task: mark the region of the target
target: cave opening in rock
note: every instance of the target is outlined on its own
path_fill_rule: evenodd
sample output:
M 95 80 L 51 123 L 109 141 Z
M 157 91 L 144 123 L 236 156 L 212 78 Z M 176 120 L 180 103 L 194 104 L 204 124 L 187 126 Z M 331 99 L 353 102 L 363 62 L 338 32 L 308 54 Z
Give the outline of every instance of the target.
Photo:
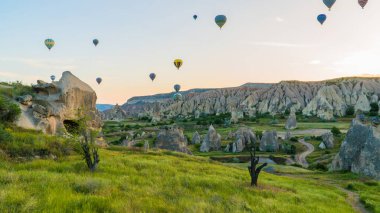
M 79 134 L 79 125 L 78 121 L 72 120 L 64 120 L 63 122 L 66 130 L 67 130 L 68 133 L 75 135 Z

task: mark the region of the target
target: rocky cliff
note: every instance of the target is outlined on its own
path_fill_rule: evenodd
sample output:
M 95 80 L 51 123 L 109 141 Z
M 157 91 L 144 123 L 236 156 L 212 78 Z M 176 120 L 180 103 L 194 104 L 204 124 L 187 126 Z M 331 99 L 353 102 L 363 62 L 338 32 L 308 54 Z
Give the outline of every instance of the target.
M 17 121 L 17 125 L 24 128 L 31 129 L 41 130 L 46 133 L 51 134 L 56 134 L 60 132 L 65 132 L 67 125 L 75 125 L 75 121 L 85 116 L 87 116 L 90 120 L 88 124 L 90 127 L 97 128 L 101 128 L 101 120 L 96 109 L 96 103 L 97 97 L 95 91 L 88 85 L 79 79 L 70 72 L 68 70 L 62 74 L 61 80 L 49 83 L 39 80 L 36 85 L 31 86 L 35 92 L 34 96 L 22 97 L 18 97 L 20 108 L 23 110 L 19 120 Z
M 348 107 L 353 106 L 357 111 L 360 110 L 366 112 L 370 110 L 370 103 L 374 102 L 378 103 L 380 92 L 380 78 L 350 77 L 352 78 L 342 78 L 316 82 L 285 81 L 275 84 L 246 84 L 240 87 L 205 90 L 192 90 L 183 93 L 184 99 L 178 102 L 173 101 L 170 94 L 166 94 L 151 96 L 133 98 L 123 105 L 122 109 L 126 112 L 126 116 L 136 117 L 139 116 L 158 117 L 165 118 L 179 115 L 186 116 L 199 114 L 217 114 L 229 112 L 235 115 L 255 116 L 258 113 L 278 114 L 292 111 L 299 112 L 307 116 L 316 116 L 326 120 L 330 120 L 338 116 L 344 116 Z

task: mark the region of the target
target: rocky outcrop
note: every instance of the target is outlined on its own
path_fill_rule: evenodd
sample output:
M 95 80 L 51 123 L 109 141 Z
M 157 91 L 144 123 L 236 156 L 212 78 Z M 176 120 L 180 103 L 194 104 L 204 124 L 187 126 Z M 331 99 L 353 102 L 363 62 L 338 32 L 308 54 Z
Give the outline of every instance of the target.
M 340 116 L 344 116 L 348 107 L 353 106 L 356 111 L 360 110 L 367 113 L 370 109 L 370 103 L 377 101 L 380 94 L 380 78 L 367 78 L 354 77 L 350 78 L 343 78 L 317 82 L 286 81 L 275 84 L 260 84 L 244 85 L 239 87 L 207 90 L 194 90 L 183 92 L 184 100 L 179 103 L 173 101 L 170 94 L 133 98 L 121 107 L 126 111 L 128 116 L 135 116 L 139 115 L 152 116 L 152 109 L 157 103 L 160 107 L 160 115 L 167 117 L 171 117 L 179 115 L 197 117 L 201 114 L 214 114 L 231 113 L 232 121 L 235 122 L 243 115 L 249 117 L 254 117 L 256 113 L 283 114 L 288 110 L 292 110 L 295 112 L 301 112 L 306 116 L 317 116 L 322 119 L 327 120 L 331 120 Z
M 285 127 L 288 130 L 292 130 L 297 128 L 297 122 L 296 115 L 294 111 L 292 111 L 289 116 L 286 122 Z
M 126 112 L 117 104 L 112 108 L 113 109 L 107 110 L 101 113 L 103 121 L 104 120 L 112 120 L 119 121 L 123 120 L 127 118 Z
M 208 132 L 203 141 L 201 145 L 200 150 L 201 152 L 218 151 L 221 149 L 221 138 L 220 134 L 218 134 L 213 126 L 211 125 L 209 128 Z
M 278 141 L 277 132 L 275 131 L 265 131 L 263 134 L 263 135 L 260 142 L 260 151 L 270 152 L 274 152 L 279 150 L 279 145 Z
M 196 131 L 193 136 L 192 138 L 192 142 L 190 143 L 195 144 L 200 144 L 201 142 L 201 137 L 197 131 Z
M 327 149 L 331 149 L 334 148 L 334 137 L 332 133 L 330 132 L 328 132 L 322 135 L 322 139 L 324 144 Z
M 87 117 L 89 121 L 87 125 L 92 128 L 101 128 L 101 120 L 98 112 L 96 108 L 96 103 L 97 97 L 95 91 L 88 85 L 79 79 L 70 72 L 67 71 L 62 74 L 61 80 L 49 83 L 39 80 L 36 85 L 32 86 L 35 93 L 32 100 L 28 97 L 19 97 L 20 105 L 22 112 L 20 118 L 17 122 L 18 126 L 29 129 L 41 130 L 46 133 L 51 134 L 63 133 L 67 131 L 67 125 L 73 125 L 78 120 L 84 117 Z
M 160 130 L 160 131 L 157 136 L 157 138 L 155 142 L 155 147 L 160 149 L 164 149 L 173 151 L 182 152 L 187 154 L 191 154 L 190 150 L 187 147 L 187 140 L 183 133 L 183 130 L 177 127 L 165 127 Z
M 380 129 L 377 129 L 371 126 L 368 126 L 355 119 L 354 119 L 344 141 L 341 146 L 340 151 L 336 156 L 332 163 L 331 170 L 344 170 L 349 171 L 371 177 L 375 178 L 380 180 Z

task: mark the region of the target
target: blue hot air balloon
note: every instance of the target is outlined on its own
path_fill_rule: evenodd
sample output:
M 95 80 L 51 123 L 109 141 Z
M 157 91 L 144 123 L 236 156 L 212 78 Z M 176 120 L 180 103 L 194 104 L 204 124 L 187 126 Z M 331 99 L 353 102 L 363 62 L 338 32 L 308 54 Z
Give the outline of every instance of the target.
M 155 73 L 151 73 L 149 76 L 152 81 L 154 81 L 156 77 L 156 74 Z
M 330 11 L 332 7 L 334 4 L 335 4 L 336 0 L 323 0 L 323 2 L 329 9 Z
M 323 25 L 327 18 L 328 17 L 324 14 L 319 14 L 321 15 L 318 15 L 317 19 L 320 24 Z
M 219 15 L 215 17 L 215 22 L 220 28 L 220 29 L 224 26 L 227 21 L 227 17 L 224 15 Z
M 197 20 L 198 16 L 197 15 L 193 15 L 193 19 L 196 20 Z
M 175 86 L 174 84 L 174 88 L 177 93 L 180 91 L 181 87 L 179 84 L 176 84 Z

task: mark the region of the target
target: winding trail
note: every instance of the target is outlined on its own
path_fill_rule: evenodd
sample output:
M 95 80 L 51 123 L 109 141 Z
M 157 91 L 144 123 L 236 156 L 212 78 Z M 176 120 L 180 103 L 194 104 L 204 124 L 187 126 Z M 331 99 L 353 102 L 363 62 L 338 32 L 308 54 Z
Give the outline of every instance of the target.
M 305 168 L 308 168 L 309 165 L 306 159 L 306 157 L 312 153 L 315 149 L 313 145 L 309 143 L 305 142 L 305 140 L 304 139 L 300 139 L 298 142 L 302 144 L 307 147 L 307 149 L 306 151 L 296 155 L 295 158 L 296 162 L 301 165 Z

